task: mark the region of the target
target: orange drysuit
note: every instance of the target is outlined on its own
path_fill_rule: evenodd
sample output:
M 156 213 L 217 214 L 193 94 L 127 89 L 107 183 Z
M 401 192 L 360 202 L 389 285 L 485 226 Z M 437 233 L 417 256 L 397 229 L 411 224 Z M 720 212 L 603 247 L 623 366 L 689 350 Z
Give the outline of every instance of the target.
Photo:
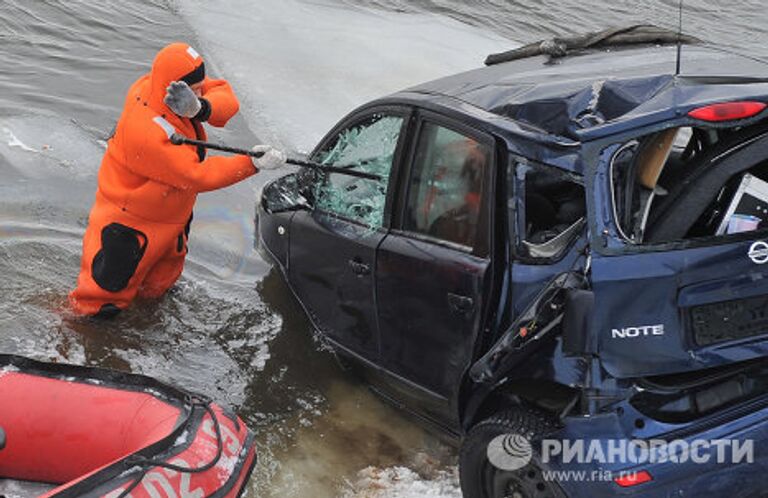
M 189 145 L 174 146 L 169 139 L 173 133 L 205 141 L 206 134 L 201 123 L 205 119 L 214 126 L 222 127 L 239 110 L 239 104 L 227 81 L 204 78 L 203 58 L 186 44 L 176 43 L 163 48 L 156 57 L 150 73 L 143 76 L 129 88 L 123 111 L 103 159 L 98 176 L 98 187 L 84 238 L 80 273 L 76 289 L 70 293 L 70 302 L 76 313 L 88 315 L 111 315 L 128 306 L 138 296 L 154 298 L 162 296 L 178 279 L 182 271 L 187 250 L 187 237 L 197 193 L 226 187 L 250 176 L 257 171 L 247 156 L 205 158 L 205 149 Z M 179 117 L 166 106 L 164 99 L 169 84 L 195 74 L 202 83 L 201 113 L 193 119 Z

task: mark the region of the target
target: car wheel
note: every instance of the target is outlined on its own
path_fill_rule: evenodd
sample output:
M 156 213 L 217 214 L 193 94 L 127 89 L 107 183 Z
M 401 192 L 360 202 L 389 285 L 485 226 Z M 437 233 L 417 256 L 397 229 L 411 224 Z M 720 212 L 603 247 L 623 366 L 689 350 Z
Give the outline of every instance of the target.
M 545 481 L 536 453 L 532 451 L 531 441 L 543 437 L 557 428 L 555 421 L 547 414 L 528 408 L 521 408 L 500 412 L 474 426 L 468 433 L 462 443 L 459 460 L 461 488 L 464 498 L 562 498 L 566 496 L 556 483 Z M 495 445 L 489 450 L 491 444 Z

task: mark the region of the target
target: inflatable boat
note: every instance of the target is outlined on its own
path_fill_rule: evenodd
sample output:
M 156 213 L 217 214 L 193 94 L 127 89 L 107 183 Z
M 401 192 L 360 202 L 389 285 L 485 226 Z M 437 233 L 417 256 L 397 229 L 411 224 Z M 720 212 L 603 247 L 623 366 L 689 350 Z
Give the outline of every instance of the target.
M 253 435 L 240 418 L 203 397 L 169 386 L 147 377 L 101 369 L 44 363 L 16 356 L 0 355 L 0 494 L 10 498 L 34 496 L 49 498 L 97 497 L 106 498 L 235 498 L 243 491 L 257 459 Z

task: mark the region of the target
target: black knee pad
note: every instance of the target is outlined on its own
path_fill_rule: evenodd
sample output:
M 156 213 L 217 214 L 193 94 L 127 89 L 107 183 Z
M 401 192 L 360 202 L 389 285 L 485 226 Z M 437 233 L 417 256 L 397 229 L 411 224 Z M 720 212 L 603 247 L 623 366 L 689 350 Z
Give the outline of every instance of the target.
M 101 235 L 102 247 L 93 259 L 91 272 L 94 280 L 101 288 L 110 292 L 118 292 L 126 288 L 131 278 L 135 273 L 148 245 L 148 240 L 145 234 L 133 228 L 117 223 L 112 223 L 103 228 Z

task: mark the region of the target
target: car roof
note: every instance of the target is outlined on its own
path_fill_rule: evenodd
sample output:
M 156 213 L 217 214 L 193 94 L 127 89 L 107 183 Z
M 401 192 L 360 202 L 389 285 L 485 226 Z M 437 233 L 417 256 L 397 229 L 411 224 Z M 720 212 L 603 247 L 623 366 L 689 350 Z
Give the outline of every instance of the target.
M 768 101 L 768 62 L 754 57 L 735 54 L 720 47 L 708 45 L 682 45 L 681 50 L 681 73 L 676 75 L 677 46 L 649 46 L 586 50 L 570 56 L 554 59 L 547 56 L 533 56 L 489 66 L 418 85 L 392 97 L 426 102 L 474 115 L 478 118 L 490 122 L 503 134 L 537 144 L 538 148 L 571 149 L 584 142 L 633 129 L 680 118 L 694 108 L 708 103 L 746 99 Z M 562 164 L 569 170 L 579 169 L 575 164 Z M 528 150 L 529 154 L 539 155 L 547 152 Z M 571 153 L 566 153 L 571 159 L 563 158 L 566 163 L 574 160 Z

